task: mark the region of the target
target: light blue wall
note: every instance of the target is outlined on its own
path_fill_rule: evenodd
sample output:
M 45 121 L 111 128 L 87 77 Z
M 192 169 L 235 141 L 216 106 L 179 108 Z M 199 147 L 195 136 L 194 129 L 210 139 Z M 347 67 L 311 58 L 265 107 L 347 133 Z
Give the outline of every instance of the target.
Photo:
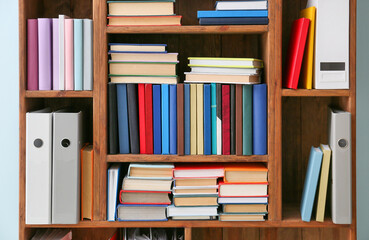
M 0 0 L 0 93 L 0 183 L 0 239 L 17 239 L 18 235 L 18 188 L 19 184 L 18 161 L 18 142 L 19 137 L 18 124 L 18 110 L 19 106 L 18 95 L 19 88 L 18 61 L 18 0 Z

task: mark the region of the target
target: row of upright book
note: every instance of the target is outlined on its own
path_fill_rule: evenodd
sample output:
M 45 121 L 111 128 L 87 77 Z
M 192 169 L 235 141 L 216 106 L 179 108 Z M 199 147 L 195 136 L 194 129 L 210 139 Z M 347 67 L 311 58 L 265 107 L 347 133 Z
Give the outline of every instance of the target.
M 224 164 L 163 164 L 157 163 L 149 164 L 131 163 L 125 175 L 124 167 L 119 164 L 113 164 L 108 170 L 108 192 L 107 197 L 108 207 L 107 221 L 165 221 L 169 218 L 176 220 L 210 220 L 218 218 L 222 221 L 264 221 L 268 211 L 268 171 L 264 164 L 260 163 Z
M 93 90 L 93 25 L 91 19 L 72 19 L 64 15 L 59 15 L 59 18 L 48 18 L 28 19 L 27 24 L 27 90 Z

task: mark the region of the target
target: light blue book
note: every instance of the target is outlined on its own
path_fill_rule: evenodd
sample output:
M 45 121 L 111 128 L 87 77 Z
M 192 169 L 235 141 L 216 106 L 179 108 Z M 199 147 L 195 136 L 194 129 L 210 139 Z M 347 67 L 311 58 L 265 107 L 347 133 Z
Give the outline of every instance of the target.
M 169 85 L 167 84 L 162 84 L 161 87 L 161 96 L 162 124 L 162 154 L 169 154 L 169 106 Z
M 74 90 L 83 90 L 83 20 L 81 19 L 74 19 L 74 71 Z
M 217 110 L 216 99 L 216 83 L 211 83 L 211 128 L 212 146 L 212 154 L 215 155 L 217 154 L 217 125 L 216 121 L 217 117 L 216 114 Z
M 310 155 L 306 174 L 300 209 L 301 213 L 301 217 L 303 221 L 310 222 L 312 213 L 313 207 L 317 186 L 318 181 L 320 174 L 320 170 L 322 161 L 323 153 L 320 148 L 311 147 Z
M 268 11 L 266 10 L 236 10 L 234 11 L 198 11 L 197 14 L 197 18 L 233 18 L 244 17 L 253 18 L 260 17 L 258 18 L 264 17 L 268 17 Z

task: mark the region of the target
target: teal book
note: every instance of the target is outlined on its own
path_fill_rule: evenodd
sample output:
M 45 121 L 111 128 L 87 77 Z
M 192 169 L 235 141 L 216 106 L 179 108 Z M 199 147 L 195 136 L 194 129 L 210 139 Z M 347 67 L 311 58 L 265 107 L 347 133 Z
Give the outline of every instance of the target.
M 169 148 L 170 142 L 169 144 L 170 139 L 169 134 L 169 85 L 167 84 L 162 84 L 161 87 L 161 98 L 162 128 L 162 154 L 169 154 Z
M 211 145 L 211 151 L 213 155 L 216 155 L 217 153 L 217 118 L 216 113 L 217 113 L 216 94 L 216 83 L 211 83 L 211 136 L 212 140 Z
M 74 90 L 83 90 L 83 20 L 81 19 L 74 19 L 74 71 Z
M 252 155 L 252 98 L 253 100 L 252 94 L 253 90 L 252 89 L 252 85 L 243 85 L 243 100 L 242 98 L 243 104 L 243 112 L 242 110 L 243 117 L 242 115 L 243 121 L 243 125 L 242 130 L 243 128 L 243 143 L 243 155 Z

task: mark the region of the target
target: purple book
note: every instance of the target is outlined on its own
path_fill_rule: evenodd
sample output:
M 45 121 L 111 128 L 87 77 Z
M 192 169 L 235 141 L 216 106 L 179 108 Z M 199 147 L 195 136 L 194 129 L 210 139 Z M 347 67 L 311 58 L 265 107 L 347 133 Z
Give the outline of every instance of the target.
M 37 19 L 28 19 L 27 32 L 27 90 L 38 90 L 38 24 Z
M 59 87 L 59 19 L 57 18 L 53 18 L 52 21 L 52 34 L 53 32 L 52 38 L 53 42 L 52 43 L 52 50 L 53 48 L 52 57 L 52 62 L 53 66 L 52 70 L 53 76 L 53 85 L 52 83 L 53 88 L 51 89 L 56 90 L 60 90 Z
M 39 77 L 38 82 L 39 86 L 39 90 L 52 90 L 52 22 L 50 18 L 39 18 L 38 21 L 38 67 Z

